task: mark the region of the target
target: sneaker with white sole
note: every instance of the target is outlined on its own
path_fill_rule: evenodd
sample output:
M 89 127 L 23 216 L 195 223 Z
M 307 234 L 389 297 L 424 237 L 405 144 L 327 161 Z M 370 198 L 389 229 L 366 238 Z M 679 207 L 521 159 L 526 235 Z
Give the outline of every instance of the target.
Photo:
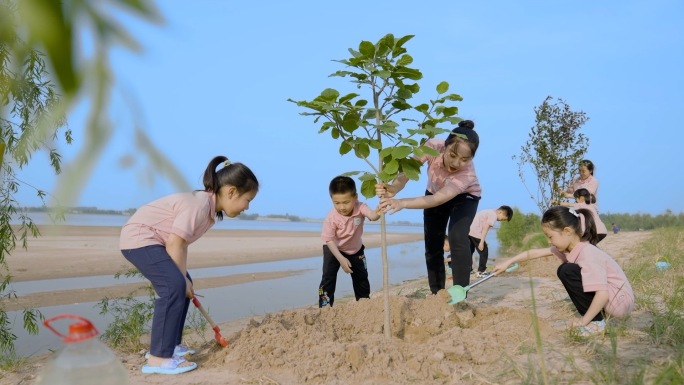
M 604 319 L 600 321 L 591 321 L 587 326 L 581 326 L 577 327 L 577 331 L 579 335 L 586 337 L 594 335 L 603 334 L 605 331 L 606 323 Z
M 173 357 L 182 357 L 188 354 L 195 354 L 197 351 L 193 349 L 181 344 L 182 345 L 177 345 L 174 349 Z M 149 360 L 150 353 L 149 351 L 145 353 L 145 358 Z
M 477 278 L 483 278 L 488 276 L 492 274 L 491 273 L 486 271 L 480 272 L 478 271 L 476 275 Z

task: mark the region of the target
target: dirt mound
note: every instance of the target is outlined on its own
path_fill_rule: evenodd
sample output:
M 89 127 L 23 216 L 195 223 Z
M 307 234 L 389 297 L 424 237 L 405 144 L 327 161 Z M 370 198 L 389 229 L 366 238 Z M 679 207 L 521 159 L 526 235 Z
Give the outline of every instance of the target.
M 531 337 L 531 317 L 529 311 L 500 307 L 493 308 L 473 307 L 467 304 L 447 305 L 448 293 L 442 292 L 420 299 L 398 296 L 390 296 L 392 339 L 388 341 L 384 336 L 384 301 L 382 297 L 339 304 L 333 308 L 286 311 L 269 315 L 260 322 L 251 322 L 246 328 L 230 337 L 231 345 L 227 350 L 214 350 L 202 364 L 205 369 L 221 367 L 238 374 L 250 375 L 261 370 L 277 378 L 291 378 L 294 383 L 317 384 L 428 383 L 441 384 L 451 383 L 453 375 L 459 377 L 474 366 L 496 364 L 501 358 L 501 344 L 522 343 Z M 552 331 L 542 320 L 541 333 L 547 336 Z

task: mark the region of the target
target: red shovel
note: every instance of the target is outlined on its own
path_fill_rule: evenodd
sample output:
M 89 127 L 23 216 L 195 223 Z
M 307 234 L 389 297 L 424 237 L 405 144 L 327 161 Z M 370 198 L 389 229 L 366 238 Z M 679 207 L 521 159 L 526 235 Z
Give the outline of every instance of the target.
M 206 310 L 203 307 L 199 301 L 196 296 L 193 296 L 192 301 L 193 303 L 202 314 L 208 322 L 212 327 L 215 333 L 214 339 L 216 339 L 217 343 L 224 347 L 228 347 L 228 341 L 221 335 L 220 330 Z

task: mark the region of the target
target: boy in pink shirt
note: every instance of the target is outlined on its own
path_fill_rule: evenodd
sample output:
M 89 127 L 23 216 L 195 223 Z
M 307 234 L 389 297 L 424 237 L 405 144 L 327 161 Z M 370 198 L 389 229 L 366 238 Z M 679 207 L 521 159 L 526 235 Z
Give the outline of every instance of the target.
M 365 217 L 374 222 L 381 217 L 377 210 L 372 210 L 364 203 L 358 202 L 358 196 L 354 180 L 346 176 L 339 176 L 330 181 L 329 192 L 334 207 L 324 219 L 321 238 L 324 243 L 323 250 L 323 273 L 321 282 L 319 286 L 319 308 L 326 306 L 333 306 L 338 272 L 341 266 L 343 271 L 351 275 L 354 293 L 357 301 L 361 298 L 370 298 L 370 287 L 362 237 Z
M 477 250 L 479 257 L 479 262 L 477 276 L 478 278 L 487 277 L 490 273 L 486 272 L 488 256 L 488 245 L 485 240 L 488 232 L 494 225 L 496 221 L 510 221 L 513 215 L 513 211 L 509 206 L 503 205 L 496 209 L 489 209 L 480 211 L 476 214 L 470 227 L 469 237 L 471 256 Z M 471 274 L 473 273 L 471 268 Z
M 562 263 L 557 270 L 557 274 L 581 317 L 569 322 L 569 326 L 576 328 L 581 335 L 589 335 L 603 332 L 606 325 L 605 316 L 621 318 L 627 316 L 633 310 L 635 302 L 633 290 L 624 272 L 614 259 L 596 247 L 597 235 L 591 213 L 585 209 L 576 210 L 562 206 L 553 206 L 545 212 L 542 218 L 542 229 L 553 247 L 529 250 L 496 265 L 492 273 L 502 273 L 513 263 L 554 255 L 558 257 Z

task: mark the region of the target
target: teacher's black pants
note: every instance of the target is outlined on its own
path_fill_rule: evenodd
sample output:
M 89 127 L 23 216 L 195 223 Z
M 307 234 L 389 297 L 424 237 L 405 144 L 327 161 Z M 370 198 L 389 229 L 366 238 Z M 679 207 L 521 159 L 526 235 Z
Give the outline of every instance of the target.
M 472 254 L 470 249 L 469 230 L 476 213 L 480 197 L 465 193 L 459 195 L 441 205 L 424 210 L 424 231 L 425 255 L 429 286 L 432 293 L 436 294 L 439 290 L 445 289 L 446 272 L 444 262 L 444 240 L 447 233 L 451 252 L 451 264 L 453 276 L 453 284 L 465 287 L 470 284 L 470 273 L 472 266 Z M 432 195 L 428 190 L 425 195 Z

